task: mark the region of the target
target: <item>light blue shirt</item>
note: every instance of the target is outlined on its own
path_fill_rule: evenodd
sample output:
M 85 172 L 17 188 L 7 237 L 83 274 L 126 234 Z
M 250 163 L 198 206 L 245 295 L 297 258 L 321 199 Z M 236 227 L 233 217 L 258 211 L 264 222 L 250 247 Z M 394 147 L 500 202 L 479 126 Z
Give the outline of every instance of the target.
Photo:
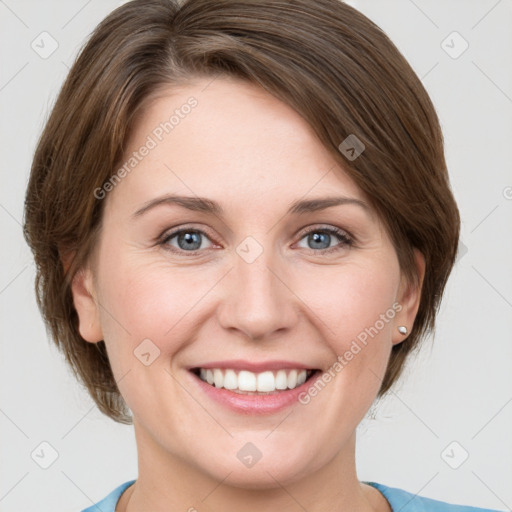
M 373 482 L 369 482 L 363 481 L 363 483 L 370 485 L 380 491 L 388 501 L 393 511 L 408 512 L 497 512 L 499 511 L 462 505 L 452 504 L 416 495 L 404 490 Z M 136 480 L 131 480 L 120 485 L 101 501 L 81 512 L 115 512 L 116 505 L 121 495 Z

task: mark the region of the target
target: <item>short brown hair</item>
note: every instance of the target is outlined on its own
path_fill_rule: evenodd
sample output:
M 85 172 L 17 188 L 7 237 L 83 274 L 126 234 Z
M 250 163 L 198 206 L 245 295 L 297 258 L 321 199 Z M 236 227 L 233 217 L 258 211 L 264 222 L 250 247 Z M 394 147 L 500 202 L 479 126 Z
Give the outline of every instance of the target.
M 99 233 L 104 203 L 92 193 L 114 174 L 142 104 L 163 85 L 184 84 L 190 78 L 222 75 L 240 78 L 258 84 L 297 111 L 311 125 L 321 141 L 371 201 L 392 239 L 403 274 L 417 283 L 412 248 L 417 248 L 425 257 L 426 267 L 419 308 L 412 331 L 406 340 L 394 346 L 378 396 L 382 396 L 399 376 L 407 356 L 427 332 L 433 329 L 443 290 L 455 260 L 458 245 L 460 218 L 450 187 L 444 155 L 443 138 L 436 112 L 424 87 L 401 53 L 378 26 L 353 8 L 337 0 L 134 0 L 116 9 L 98 25 L 70 70 L 36 148 L 26 195 L 24 235 L 35 256 L 37 301 L 52 337 L 76 375 L 86 387 L 101 411 L 120 423 L 132 423 L 115 381 L 103 341 L 92 345 L 80 336 L 70 285 L 75 273 L 86 264 Z M 338 147 L 351 134 L 365 145 L 364 153 L 353 161 L 342 155 Z M 61 262 L 64 253 L 74 254 L 69 268 Z

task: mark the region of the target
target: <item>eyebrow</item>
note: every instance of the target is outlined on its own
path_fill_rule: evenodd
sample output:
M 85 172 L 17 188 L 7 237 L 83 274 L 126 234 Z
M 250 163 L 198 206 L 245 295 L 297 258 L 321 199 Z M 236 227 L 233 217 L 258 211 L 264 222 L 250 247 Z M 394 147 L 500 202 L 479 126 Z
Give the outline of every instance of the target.
M 190 210 L 211 214 L 222 217 L 224 212 L 220 204 L 212 200 L 201 197 L 196 197 L 172 195 L 167 195 L 150 200 L 133 214 L 133 217 L 139 217 L 157 206 L 165 204 L 172 205 L 174 204 Z M 292 214 L 300 215 L 321 210 L 340 205 L 353 204 L 361 207 L 369 213 L 370 209 L 367 203 L 359 199 L 346 197 L 327 197 L 308 200 L 299 200 L 292 203 L 287 213 Z

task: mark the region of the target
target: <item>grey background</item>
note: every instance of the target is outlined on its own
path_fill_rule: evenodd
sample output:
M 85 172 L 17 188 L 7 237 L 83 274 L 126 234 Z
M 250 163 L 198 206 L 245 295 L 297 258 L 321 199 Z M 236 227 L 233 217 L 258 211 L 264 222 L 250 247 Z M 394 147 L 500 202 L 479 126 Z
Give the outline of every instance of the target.
M 512 131 L 512 0 L 358 0 L 350 2 L 382 27 L 402 51 L 424 83 L 437 108 L 445 134 L 447 159 L 454 191 L 462 216 L 463 252 L 451 276 L 441 310 L 435 338 L 428 341 L 388 397 L 371 410 L 358 429 L 358 473 L 360 480 L 376 481 L 441 500 L 502 510 L 512 510 L 512 264 L 512 172 L 510 158 Z M 0 267 L 1 409 L 0 511 L 78 511 L 99 500 L 119 484 L 137 476 L 136 451 L 132 427 L 117 424 L 100 414 L 84 390 L 79 387 L 58 351 L 49 342 L 35 302 L 33 288 L 34 264 L 21 232 L 23 201 L 32 154 L 39 134 L 61 84 L 80 46 L 103 16 L 123 2 L 91 0 L 56 1 L 0 0 L 0 110 L 1 166 L 0 217 L 2 263 Z M 30 45 L 39 45 L 39 52 L 51 50 L 52 39 L 39 35 L 46 30 L 59 46 L 48 58 L 42 58 Z M 52 450 L 41 442 L 48 442 L 59 456 L 46 470 L 40 466 L 51 463 Z M 470 46 L 460 55 L 465 40 Z

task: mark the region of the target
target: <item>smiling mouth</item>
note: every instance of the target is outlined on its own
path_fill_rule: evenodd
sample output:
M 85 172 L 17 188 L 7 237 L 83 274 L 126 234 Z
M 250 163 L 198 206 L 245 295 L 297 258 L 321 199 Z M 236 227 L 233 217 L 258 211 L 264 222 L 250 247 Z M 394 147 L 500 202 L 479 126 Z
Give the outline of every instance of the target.
M 285 391 L 294 389 L 300 386 L 321 370 L 291 369 L 285 369 L 256 373 L 249 371 L 243 370 L 212 368 L 192 368 L 191 371 L 200 379 L 213 387 L 225 389 L 235 393 L 247 395 L 255 395 L 276 394 Z

